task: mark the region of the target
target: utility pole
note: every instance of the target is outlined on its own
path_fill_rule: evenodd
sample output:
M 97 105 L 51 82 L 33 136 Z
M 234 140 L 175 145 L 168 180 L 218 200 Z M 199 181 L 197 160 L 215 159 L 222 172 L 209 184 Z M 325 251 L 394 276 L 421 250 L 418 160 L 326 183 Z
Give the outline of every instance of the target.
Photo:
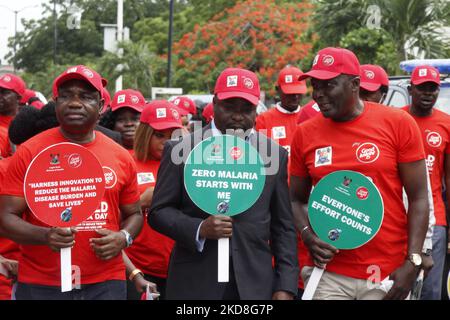
M 167 78 L 166 87 L 169 88 L 171 87 L 171 69 L 172 49 L 172 43 L 173 23 L 173 18 L 174 0 L 170 0 L 169 24 L 168 43 L 168 52 L 167 73 Z
M 54 0 L 53 3 L 54 4 L 53 9 L 54 30 L 53 49 L 53 64 L 56 65 L 57 63 L 56 59 L 57 51 L 57 21 L 56 4 L 56 0 Z
M 118 3 L 117 12 L 117 42 L 118 44 L 123 41 L 123 0 L 118 0 L 117 5 Z M 116 92 L 123 89 L 122 88 L 123 84 L 122 83 L 123 78 L 121 74 L 116 80 L 115 85 L 116 88 Z M 122 54 L 122 49 L 118 49 L 118 53 L 119 57 L 122 57 L 123 53 Z M 122 69 L 122 65 L 117 66 L 121 69 Z

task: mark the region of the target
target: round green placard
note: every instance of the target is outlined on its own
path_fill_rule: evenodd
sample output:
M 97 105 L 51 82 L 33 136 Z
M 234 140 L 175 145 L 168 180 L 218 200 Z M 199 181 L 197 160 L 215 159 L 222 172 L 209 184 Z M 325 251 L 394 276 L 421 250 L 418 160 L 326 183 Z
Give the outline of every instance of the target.
M 265 169 L 260 156 L 254 147 L 237 136 L 227 135 L 222 135 L 205 139 L 192 150 L 187 159 L 184 169 L 184 182 L 186 191 L 193 202 L 202 210 L 212 215 L 219 214 L 234 216 L 247 210 L 258 200 L 263 190 L 265 182 Z
M 341 170 L 328 174 L 319 181 L 314 188 L 310 196 L 308 206 L 308 213 L 311 226 L 318 237 L 322 240 L 334 246 L 339 249 L 352 249 L 360 247 L 370 241 L 380 229 L 383 220 L 384 212 L 384 207 L 382 198 L 378 189 L 372 181 L 364 175 L 355 171 Z

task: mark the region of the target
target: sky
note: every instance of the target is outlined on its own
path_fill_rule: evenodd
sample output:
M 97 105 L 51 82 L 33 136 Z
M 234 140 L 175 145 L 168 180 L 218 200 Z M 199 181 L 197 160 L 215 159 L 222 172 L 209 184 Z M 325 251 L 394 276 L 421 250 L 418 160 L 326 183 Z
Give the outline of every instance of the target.
M 6 64 L 4 57 L 9 51 L 8 45 L 8 38 L 14 36 L 15 22 L 15 14 L 11 11 L 18 10 L 16 11 L 22 10 L 17 15 L 17 32 L 23 31 L 23 27 L 21 21 L 24 18 L 28 20 L 31 19 L 39 19 L 42 15 L 42 4 L 51 2 L 48 0 L 18 0 L 14 1 L 8 0 L 0 0 L 0 57 L 2 64 Z M 10 10 L 6 9 L 7 6 Z

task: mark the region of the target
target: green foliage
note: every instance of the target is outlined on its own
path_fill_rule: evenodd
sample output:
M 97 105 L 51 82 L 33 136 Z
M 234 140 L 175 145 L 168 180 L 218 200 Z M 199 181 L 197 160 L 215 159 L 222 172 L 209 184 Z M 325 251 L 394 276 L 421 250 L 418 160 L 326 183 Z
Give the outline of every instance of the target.
M 314 53 L 307 58 L 308 62 L 312 60 L 312 56 L 323 47 L 340 45 L 353 49 L 362 60 L 380 64 L 392 72 L 398 73 L 398 64 L 401 60 L 414 58 L 422 56 L 426 58 L 441 58 L 446 57 L 450 49 L 449 41 L 444 40 L 442 34 L 442 26 L 449 25 L 450 17 L 450 2 L 446 0 L 351 0 L 347 1 L 341 0 L 317 0 L 312 2 L 316 7 L 315 12 L 311 19 L 311 24 L 307 34 L 309 38 L 314 41 Z M 371 19 L 370 8 L 375 5 L 379 7 L 381 15 L 379 31 L 370 30 L 367 27 L 367 21 Z

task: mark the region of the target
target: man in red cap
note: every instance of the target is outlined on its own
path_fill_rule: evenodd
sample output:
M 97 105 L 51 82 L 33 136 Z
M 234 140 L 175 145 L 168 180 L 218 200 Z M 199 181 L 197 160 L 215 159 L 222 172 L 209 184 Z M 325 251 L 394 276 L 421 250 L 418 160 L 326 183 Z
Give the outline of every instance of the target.
M 17 75 L 7 73 L 0 76 L 0 158 L 9 156 L 13 153 L 9 141 L 7 132 L 10 122 L 12 121 L 19 109 L 21 99 L 25 92 L 26 86 L 24 81 Z
M 200 132 L 195 132 L 179 141 L 169 141 L 165 146 L 148 219 L 149 224 L 157 231 L 176 240 L 169 266 L 166 293 L 168 299 L 224 299 L 292 299 L 297 292 L 298 266 L 296 255 L 296 235 L 292 212 L 290 207 L 287 183 L 287 167 L 288 155 L 286 150 L 254 129 L 256 110 L 260 95 L 259 81 L 254 73 L 244 69 L 228 68 L 223 71 L 217 79 L 213 97 L 214 119 Z M 189 197 L 184 187 L 184 164 L 189 153 L 198 142 L 211 136 L 219 136 L 226 133 L 242 136 L 258 150 L 271 150 L 270 155 L 260 152 L 263 162 L 269 164 L 266 168 L 265 186 L 259 200 L 244 212 L 232 218 L 225 215 L 210 215 L 198 208 Z M 229 282 L 220 284 L 217 280 L 217 241 L 221 238 L 230 238 L 230 265 Z M 275 263 L 272 269 L 272 255 Z
M 55 299 L 126 299 L 125 268 L 121 253 L 122 249 L 130 245 L 141 229 L 143 220 L 140 208 L 135 164 L 128 152 L 98 131 L 94 131 L 103 103 L 101 92 L 103 87 L 101 77 L 94 71 L 85 66 L 79 65 L 70 68 L 55 79 L 53 89 L 56 106 L 56 115 L 60 126 L 40 133 L 22 144 L 12 158 L 5 177 L 0 197 L 0 234 L 22 245 L 21 252 L 16 298 L 29 300 L 36 299 L 50 300 Z M 94 154 L 112 179 L 109 179 L 98 212 L 74 228 L 50 228 L 38 220 L 30 211 L 25 200 L 23 187 L 25 174 L 29 165 L 40 151 L 47 147 L 62 142 L 70 142 L 82 145 Z M 61 292 L 60 265 L 59 249 L 72 247 L 72 263 L 80 268 L 80 286 L 69 292 Z
M 370 101 L 382 104 L 385 98 L 389 88 L 389 80 L 388 75 L 384 69 L 380 66 L 376 65 L 367 64 L 360 66 L 360 78 L 361 76 L 360 85 L 360 98 L 365 101 Z
M 339 48 L 325 48 L 316 55 L 311 70 L 300 77 L 300 79 L 311 78 L 314 98 L 322 113 L 298 126 L 293 139 L 291 152 L 291 181 L 290 188 L 293 209 L 297 227 L 310 255 L 307 265 L 301 272 L 307 286 L 313 267 L 326 268 L 312 299 L 405 299 L 412 287 L 421 267 L 421 254 L 428 223 L 427 179 L 424 153 L 417 125 L 409 115 L 399 110 L 359 99 L 360 79 L 360 68 L 358 59 L 351 51 Z M 367 243 L 359 248 L 341 251 L 320 239 L 311 228 L 307 210 L 311 189 L 320 179 L 337 170 L 349 170 L 356 171 L 370 178 L 379 190 L 384 204 L 384 218 L 379 232 Z M 392 287 L 387 294 L 379 282 L 388 277 L 394 282 Z M 406 191 L 409 203 L 407 215 L 402 200 L 402 186 Z M 375 278 L 376 285 L 367 286 Z M 372 274 L 374 265 L 378 269 Z
M 268 137 L 273 139 L 286 149 L 290 154 L 290 147 L 294 132 L 296 128 L 300 109 L 300 104 L 302 97 L 306 92 L 306 82 L 297 79 L 303 74 L 301 70 L 295 67 L 289 66 L 281 70 L 279 74 L 276 89 L 281 101 L 275 105 L 275 107 L 259 115 L 256 120 L 256 130 L 264 132 Z
M 205 119 L 206 123 L 210 123 L 212 121 L 214 114 L 213 107 L 213 103 L 211 102 L 212 103 L 208 103 L 204 108 L 202 112 L 202 117 Z
M 413 71 L 411 78 L 411 83 L 408 89 L 411 96 L 411 104 L 403 108 L 416 120 L 422 135 L 423 146 L 425 150 L 427 167 L 430 180 L 436 221 L 433 231 L 432 240 L 432 250 L 428 250 L 425 255 L 431 255 L 433 260 L 433 267 L 425 279 L 423 287 L 421 300 L 440 300 L 441 296 L 443 272 L 447 250 L 447 235 L 446 230 L 447 224 L 445 203 L 442 198 L 442 192 L 443 188 L 442 181 L 445 181 L 446 185 L 450 187 L 450 117 L 446 114 L 434 108 L 436 102 L 440 91 L 440 77 L 439 72 L 436 68 L 429 66 L 418 66 Z M 450 188 L 446 187 L 446 193 L 447 199 L 450 199 Z

